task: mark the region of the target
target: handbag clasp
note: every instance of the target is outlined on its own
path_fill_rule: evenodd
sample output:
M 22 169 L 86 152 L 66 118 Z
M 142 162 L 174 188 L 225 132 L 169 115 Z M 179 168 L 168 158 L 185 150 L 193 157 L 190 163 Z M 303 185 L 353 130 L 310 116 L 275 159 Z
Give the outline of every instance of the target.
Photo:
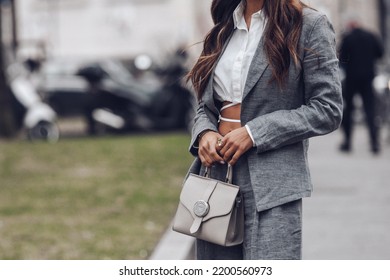
M 206 201 L 202 200 L 198 200 L 194 205 L 194 206 L 193 210 L 195 215 L 198 217 L 203 217 L 207 215 L 209 211 L 209 205 Z

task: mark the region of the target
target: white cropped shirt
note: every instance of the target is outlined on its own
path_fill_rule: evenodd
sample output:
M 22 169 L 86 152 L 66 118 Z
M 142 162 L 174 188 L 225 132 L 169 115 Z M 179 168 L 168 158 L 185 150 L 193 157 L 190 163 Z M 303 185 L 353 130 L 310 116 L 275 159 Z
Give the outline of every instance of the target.
M 215 98 L 220 101 L 228 101 L 236 104 L 241 103 L 244 89 L 250 65 L 264 30 L 265 24 L 265 18 L 261 10 L 252 15 L 250 28 L 248 29 L 244 16 L 244 7 L 243 3 L 240 3 L 233 14 L 235 29 L 233 34 L 225 50 L 216 66 L 214 76 L 214 81 L 213 85 L 215 93 Z
M 244 15 L 244 5 L 242 1 L 234 11 L 233 16 L 235 29 L 231 38 L 225 50 L 217 64 L 215 70 L 213 83 L 213 87 L 215 94 L 215 98 L 221 102 L 225 101 L 232 102 L 231 106 L 242 102 L 243 93 L 250 65 L 264 31 L 266 20 L 261 10 L 253 14 L 251 18 L 251 23 L 248 30 Z M 248 126 L 245 126 L 254 145 L 255 142 L 251 132 Z M 235 122 L 235 120 L 227 119 L 225 120 Z

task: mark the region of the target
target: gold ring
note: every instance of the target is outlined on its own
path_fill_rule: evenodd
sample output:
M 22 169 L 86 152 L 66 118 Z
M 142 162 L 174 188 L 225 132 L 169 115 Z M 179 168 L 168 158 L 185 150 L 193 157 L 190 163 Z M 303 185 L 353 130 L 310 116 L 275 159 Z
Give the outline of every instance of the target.
M 222 139 L 220 138 L 217 139 L 217 144 L 219 147 L 222 146 Z

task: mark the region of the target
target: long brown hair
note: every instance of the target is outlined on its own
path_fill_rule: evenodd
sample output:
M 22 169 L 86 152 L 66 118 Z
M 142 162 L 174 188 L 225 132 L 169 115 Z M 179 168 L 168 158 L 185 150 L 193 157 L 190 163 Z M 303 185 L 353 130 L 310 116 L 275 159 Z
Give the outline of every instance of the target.
M 299 67 L 298 44 L 302 28 L 302 11 L 305 4 L 298 0 L 264 0 L 263 10 L 267 19 L 267 24 L 264 33 L 265 51 L 272 70 L 272 80 L 275 80 L 282 88 L 287 76 L 291 60 Z M 211 14 L 214 24 L 214 26 L 206 36 L 204 43 L 203 50 L 198 60 L 186 77 L 192 82 L 197 94 L 198 100 L 200 100 L 207 85 L 208 81 L 225 44 L 232 33 L 234 29 L 233 13 L 237 6 L 240 4 L 241 0 L 213 0 L 211 7 Z

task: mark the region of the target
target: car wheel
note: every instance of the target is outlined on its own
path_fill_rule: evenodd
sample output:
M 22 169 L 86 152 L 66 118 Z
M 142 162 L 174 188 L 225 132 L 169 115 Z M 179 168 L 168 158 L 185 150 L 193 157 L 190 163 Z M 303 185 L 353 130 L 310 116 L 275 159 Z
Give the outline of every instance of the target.
M 30 129 L 28 131 L 28 138 L 30 141 L 43 140 L 50 142 L 54 142 L 58 141 L 59 137 L 59 130 L 58 126 L 54 123 L 46 121 L 40 121 L 40 122 Z

